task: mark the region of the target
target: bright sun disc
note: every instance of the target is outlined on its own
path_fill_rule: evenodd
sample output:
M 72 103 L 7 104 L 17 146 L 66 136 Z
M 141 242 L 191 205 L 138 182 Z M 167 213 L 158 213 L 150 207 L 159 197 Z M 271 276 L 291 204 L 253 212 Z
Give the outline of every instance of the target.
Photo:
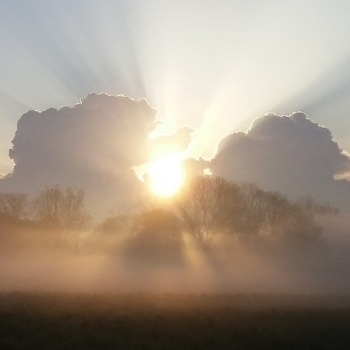
M 183 175 L 181 165 L 181 158 L 177 155 L 172 154 L 172 155 L 163 156 L 150 163 L 147 171 L 150 177 L 150 183 L 151 189 L 153 193 L 159 196 L 168 197 L 173 195 L 178 192 L 182 185 L 183 181 Z

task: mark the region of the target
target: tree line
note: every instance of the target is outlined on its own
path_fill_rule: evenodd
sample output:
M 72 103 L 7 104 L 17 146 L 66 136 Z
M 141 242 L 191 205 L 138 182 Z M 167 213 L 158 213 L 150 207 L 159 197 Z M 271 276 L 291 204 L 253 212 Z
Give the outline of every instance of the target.
M 5 193 L 0 193 L 0 218 L 2 226 L 7 224 L 15 226 L 17 225 L 35 223 L 48 227 L 56 228 L 81 230 L 87 227 L 91 217 L 88 213 L 85 207 L 85 193 L 83 189 L 74 187 L 62 188 L 57 185 L 52 187 L 47 188 L 39 193 L 37 197 L 30 201 L 25 194 Z
M 163 200 L 147 203 L 137 214 L 116 216 L 108 218 L 96 228 L 99 233 L 112 236 L 118 233 L 126 233 L 125 247 L 128 254 L 139 259 L 145 254 L 147 260 L 151 258 L 171 259 L 184 249 L 184 240 L 189 239 L 194 243 L 197 248 L 206 250 L 225 245 L 230 248 L 235 244 L 254 245 L 274 243 L 282 243 L 295 248 L 315 246 L 322 240 L 322 227 L 318 224 L 316 219 L 318 215 L 328 214 L 337 212 L 337 210 L 327 205 L 320 205 L 309 199 L 302 199 L 294 201 L 279 193 L 264 190 L 252 184 L 238 184 L 227 181 L 221 177 L 209 176 L 199 176 L 188 182 L 178 195 L 170 200 Z
M 86 209 L 86 195 L 83 189 L 75 187 L 62 188 L 58 185 L 47 188 L 30 201 L 25 194 L 0 193 L 0 234 L 8 235 L 13 231 L 25 230 L 29 228 L 33 230 L 52 230 L 69 234 L 80 233 L 88 230 L 92 236 L 102 239 L 109 237 L 121 235 L 125 237 L 126 247 L 137 254 L 141 251 L 151 253 L 180 249 L 185 234 L 200 246 L 208 246 L 220 240 L 229 239 L 244 242 L 282 238 L 291 242 L 313 242 L 320 237 L 322 230 L 314 218 L 319 214 L 336 210 L 326 205 L 319 205 L 309 199 L 293 201 L 279 193 L 264 190 L 252 184 L 236 184 L 214 176 L 200 176 L 188 181 L 176 197 L 166 200 L 145 200 L 142 208 L 133 213 L 109 217 L 102 222 L 94 224 L 91 216 Z

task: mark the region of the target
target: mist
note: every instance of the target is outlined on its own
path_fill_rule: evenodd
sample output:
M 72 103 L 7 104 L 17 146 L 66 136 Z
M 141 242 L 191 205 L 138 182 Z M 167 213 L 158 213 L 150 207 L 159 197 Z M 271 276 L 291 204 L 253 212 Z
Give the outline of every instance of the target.
M 198 245 L 189 235 L 183 234 L 178 248 L 157 245 L 153 246 L 142 242 L 130 243 L 130 231 L 109 236 L 87 233 L 79 236 L 74 244 L 64 242 L 71 232 L 61 233 L 59 240 L 54 241 L 55 232 L 45 232 L 46 242 L 43 242 L 43 236 L 32 233 L 31 237 L 19 237 L 6 245 L 2 236 L 0 264 L 0 291 L 4 291 L 103 293 L 216 293 L 293 294 L 348 294 L 350 290 L 348 275 L 350 244 L 349 234 L 350 222 L 350 215 L 338 214 L 330 214 L 316 219 L 323 229 L 323 236 L 314 244 L 292 244 L 284 241 L 243 243 L 230 238 L 221 239 L 209 246 Z M 150 247 L 156 250 L 150 252 Z

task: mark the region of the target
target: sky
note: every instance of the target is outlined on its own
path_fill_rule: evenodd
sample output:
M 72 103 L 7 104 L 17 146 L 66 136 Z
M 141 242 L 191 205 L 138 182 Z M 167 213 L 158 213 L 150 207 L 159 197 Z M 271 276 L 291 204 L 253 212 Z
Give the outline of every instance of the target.
M 350 122 L 348 116 L 350 109 L 350 42 L 347 34 L 350 21 L 350 5 L 349 1 L 297 0 L 238 1 L 232 0 L 210 1 L 102 0 L 48 1 L 0 0 L 0 174 L 12 173 L 14 162 L 8 157 L 20 117 L 30 110 L 44 111 L 50 108 L 72 107 L 91 93 L 122 94 L 136 99 L 146 98 L 151 106 L 157 109 L 157 118 L 163 120 L 160 132 L 174 135 L 179 128 L 189 127 L 193 130 L 192 141 L 186 153 L 190 156 L 212 158 L 221 140 L 231 133 L 242 131 L 247 132 L 254 120 L 267 114 L 290 115 L 296 111 L 303 111 L 313 121 L 329 129 L 340 148 L 350 152 Z

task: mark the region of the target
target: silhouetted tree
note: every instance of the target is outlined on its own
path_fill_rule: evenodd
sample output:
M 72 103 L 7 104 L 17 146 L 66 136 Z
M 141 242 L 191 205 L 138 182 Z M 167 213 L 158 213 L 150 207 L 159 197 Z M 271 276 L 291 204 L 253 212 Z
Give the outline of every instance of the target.
M 276 192 L 265 191 L 253 185 L 243 185 L 241 188 L 244 201 L 244 209 L 238 221 L 241 221 L 241 231 L 245 232 L 247 237 L 253 237 L 257 235 L 261 236 L 278 237 L 283 239 L 287 239 L 291 241 L 314 240 L 321 232 L 321 228 L 314 222 L 314 216 L 317 212 L 317 206 L 308 205 L 307 207 L 299 202 L 290 201 L 286 196 Z M 255 234 L 251 235 L 252 231 Z
M 211 176 L 201 176 L 193 179 L 182 191 L 176 199 L 175 204 L 179 216 L 189 232 L 193 234 L 197 240 L 204 242 L 211 238 L 215 234 L 221 234 L 230 233 L 234 230 L 235 218 L 241 210 L 241 201 L 239 189 L 237 185 L 228 182 L 223 178 Z
M 183 190 L 176 199 L 175 204 L 178 215 L 186 228 L 199 242 L 207 242 L 212 236 L 229 235 L 245 240 L 251 240 L 257 237 L 282 235 L 297 239 L 306 238 L 314 238 L 320 233 L 320 229 L 315 223 L 313 219 L 316 207 L 309 206 L 307 210 L 302 206 L 289 200 L 280 193 L 265 191 L 251 184 L 238 185 L 228 182 L 223 178 L 212 176 L 201 176 L 193 179 Z
M 20 220 L 24 218 L 26 213 L 28 203 L 27 198 L 27 196 L 23 194 L 5 193 L 0 193 L 0 215 L 5 216 Z
M 236 220 L 235 228 L 241 235 L 247 238 L 254 236 L 258 234 L 267 227 L 271 225 L 275 225 L 288 211 L 290 207 L 290 202 L 282 195 L 278 193 L 264 191 L 256 186 L 251 184 L 244 184 L 240 186 L 241 200 L 242 200 L 241 207 L 241 211 Z
M 83 189 L 74 187 L 70 187 L 63 189 L 58 185 L 41 191 L 39 195 L 33 202 L 34 214 L 39 221 L 45 224 L 55 227 L 80 230 L 86 227 L 90 219 L 90 217 L 85 208 L 85 193 Z
M 0 193 L 0 233 L 7 235 L 17 233 L 30 224 L 26 217 L 28 207 L 28 203 L 26 195 L 22 194 L 4 193 Z

